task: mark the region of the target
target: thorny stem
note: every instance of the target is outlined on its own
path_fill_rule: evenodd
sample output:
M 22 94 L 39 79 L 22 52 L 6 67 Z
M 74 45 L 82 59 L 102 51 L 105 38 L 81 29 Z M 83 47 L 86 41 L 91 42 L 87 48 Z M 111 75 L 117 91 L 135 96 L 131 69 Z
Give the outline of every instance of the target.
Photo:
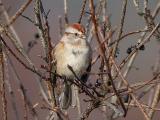
M 47 50 L 47 42 L 45 38 L 45 31 L 43 27 L 41 16 L 40 10 L 41 6 L 41 4 L 40 0 L 35 0 L 35 5 L 34 9 L 35 15 L 35 21 L 37 25 L 38 26 L 36 26 L 40 35 L 42 45 L 45 55 L 46 58 L 48 53 Z
M 112 57 L 112 61 L 116 69 L 120 76 L 123 81 L 123 82 L 127 87 L 128 85 L 128 90 L 131 91 L 133 91 L 132 88 L 131 89 L 128 83 L 124 78 L 120 71 L 120 70 L 116 64 L 113 58 Z M 143 113 L 145 118 L 147 119 L 145 120 L 149 120 L 149 118 L 147 114 L 140 103 L 139 102 L 133 93 L 131 93 L 131 95 L 134 100 L 139 107 L 142 112 Z M 147 36 L 145 40 L 141 43 L 141 45 L 147 42 L 147 40 L 151 39 L 150 38 L 159 26 L 159 24 L 156 25 L 156 26 L 152 31 L 149 36 Z
M 120 71 L 120 70 L 116 64 L 112 56 L 109 57 L 111 57 L 111 61 L 114 65 L 118 73 L 126 86 L 128 86 L 129 91 L 133 91 L 130 87 L 128 83 L 124 78 Z M 133 93 L 131 93 L 131 95 L 134 100 L 139 107 L 142 112 L 143 113 L 145 118 L 148 120 L 149 120 L 149 118 L 145 111 L 141 105 L 138 101 Z M 156 25 L 156 26 L 147 38 L 143 41 L 141 45 L 147 42 L 147 39 L 148 41 L 153 34 L 155 30 L 156 32 L 156 30 L 159 26 L 159 24 Z M 107 46 L 107 50 L 110 50 L 108 48 Z
M 35 3 L 35 19 L 37 24 L 38 24 L 37 28 L 41 37 L 41 38 L 43 49 L 45 53 L 46 60 L 48 64 L 49 68 L 49 71 L 51 71 L 53 66 L 52 67 L 51 61 L 52 63 L 51 50 L 52 52 L 51 40 L 49 32 L 49 23 L 48 25 L 47 17 L 44 10 L 41 0 L 36 0 Z M 53 109 L 56 105 L 55 92 L 54 93 L 55 83 L 54 85 L 55 79 L 53 82 L 51 79 L 51 72 L 49 72 L 49 78 L 47 82 L 48 90 L 49 99 L 51 100 L 52 105 Z M 44 18 L 42 22 L 41 16 L 42 17 Z M 44 22 L 44 26 L 43 28 L 43 24 Z M 43 13 L 43 17 L 42 15 Z
M 100 53 L 102 57 L 103 58 L 106 65 L 107 66 L 109 67 L 109 63 L 105 55 L 104 47 L 102 47 L 100 39 L 98 35 L 98 30 L 97 26 L 98 26 L 96 19 L 94 6 L 93 1 L 94 0 L 90 0 L 89 6 L 91 11 L 92 19 L 92 21 L 94 25 L 94 29 L 96 37 L 96 39 L 100 47 Z M 124 111 L 124 115 L 126 115 L 126 109 L 122 101 L 122 99 L 116 89 L 113 82 L 111 82 L 113 88 L 115 93 L 116 94 L 121 105 Z M 112 76 L 113 75 L 108 74 L 109 75 L 110 75 L 111 78 Z
M 43 12 L 44 16 L 43 14 L 45 27 L 44 31 L 45 29 L 44 34 L 45 32 L 46 36 L 44 39 L 46 39 L 47 45 L 47 53 L 48 51 L 47 56 L 47 61 L 49 69 L 49 71 L 52 71 L 52 68 L 55 67 L 53 63 L 52 65 L 52 49 L 53 49 L 51 44 L 50 31 L 49 24 L 47 18 L 47 17 L 44 12 L 43 10 Z M 52 105 L 53 109 L 56 105 L 57 106 L 55 94 L 55 91 L 56 81 L 55 76 L 53 79 L 52 76 L 51 72 L 49 72 L 49 80 L 50 84 L 49 82 L 49 88 L 52 92 L 51 91 L 52 95 L 51 94 L 52 98 L 53 106 Z M 41 1 L 41 7 L 44 11 L 44 9 Z
M 106 38 L 105 34 L 103 34 L 104 38 L 101 42 L 101 37 L 98 36 L 102 33 L 98 29 L 101 24 L 100 22 L 98 25 L 99 18 L 100 13 L 99 11 L 96 17 L 95 13 L 95 9 L 93 4 L 93 0 L 88 0 L 90 1 L 91 19 L 93 24 L 94 32 L 99 46 L 100 52 L 99 50 L 100 56 L 95 60 L 96 64 L 100 57 L 102 58 L 101 60 L 105 63 L 104 65 L 108 67 L 106 72 L 97 72 L 93 75 L 99 75 L 101 74 L 108 77 L 105 78 L 111 81 L 112 88 L 111 89 L 111 95 L 109 96 L 104 96 L 108 98 L 105 98 L 102 96 L 97 92 L 97 88 L 95 89 L 86 85 L 77 78 L 77 80 L 71 82 L 77 86 L 82 89 L 84 89 L 84 92 L 91 98 L 90 105 L 82 115 L 81 119 L 85 119 L 89 117 L 90 114 L 95 108 L 100 107 L 99 102 L 106 100 L 111 97 L 113 96 L 117 96 L 122 107 L 126 115 L 126 110 L 124 106 L 124 104 L 121 99 L 121 95 L 125 94 L 129 94 L 131 95 L 134 102 L 136 102 L 132 105 L 138 107 L 143 113 L 146 119 L 149 120 L 148 116 L 145 110 L 147 108 L 155 111 L 156 110 L 160 110 L 152 106 L 153 107 L 151 107 L 139 102 L 139 97 L 137 98 L 134 94 L 133 92 L 146 86 L 147 85 L 153 85 L 159 84 L 158 77 L 159 77 L 159 73 L 158 73 L 150 80 L 137 84 L 131 85 L 127 82 L 125 78 L 125 73 L 123 76 L 120 70 L 122 70 L 122 68 L 129 60 L 133 60 L 132 57 L 134 58 L 134 54 L 138 53 L 138 50 L 140 46 L 146 44 L 144 43 L 148 42 L 152 35 L 155 36 L 154 33 L 156 30 L 158 34 L 158 32 L 159 24 L 155 25 L 154 20 L 158 13 L 160 9 L 160 1 L 152 14 L 149 13 L 149 16 L 146 16 L 146 21 L 148 25 L 152 24 L 152 29 L 144 31 L 143 30 L 133 31 L 123 35 L 123 31 L 124 21 L 126 14 L 127 0 L 123 0 L 124 2 L 122 10 L 122 14 L 118 34 L 116 38 L 117 39 L 110 44 L 115 44 L 113 52 L 112 50 L 112 46 L 107 44 L 109 38 L 105 39 Z M 147 32 L 151 31 L 147 37 L 143 37 L 141 42 L 135 46 L 135 48 L 124 60 L 120 65 L 119 67 L 114 60 L 114 56 L 118 47 L 120 40 L 134 34 L 143 32 L 144 33 L 149 33 Z M 40 24 L 35 24 L 38 28 L 41 23 L 41 28 L 37 29 L 41 29 L 40 34 L 41 35 L 43 40 L 45 40 L 41 43 L 44 44 L 43 48 L 45 48 L 45 52 L 47 60 L 49 76 L 48 80 L 51 81 L 51 76 L 52 74 L 59 77 L 61 77 L 52 72 L 52 59 L 51 52 L 52 48 L 51 43 L 51 39 L 49 33 L 49 25 L 47 20 L 48 19 L 43 16 L 43 13 L 40 7 L 43 7 L 41 1 L 39 0 L 40 4 L 39 10 L 39 17 Z M 8 50 L 16 59 L 20 64 L 30 71 L 31 71 L 39 76 L 43 79 L 47 79 L 45 75 L 44 77 L 38 70 L 33 67 L 28 67 L 26 63 L 21 60 L 9 46 L 2 36 L 0 36 L 1 40 L 1 41 Z M 11 27 L 11 26 L 23 12 L 28 6 L 32 0 L 28 0 L 16 13 L 10 20 L 7 25 L 3 28 L 3 26 L 1 31 L 2 33 L 6 32 L 7 36 L 9 33 L 6 27 Z M 114 82 L 115 78 L 114 79 L 112 73 L 112 69 L 113 65 L 116 69 L 116 72 L 120 77 L 124 83 L 126 85 L 125 86 L 118 89 L 116 87 Z M 84 0 L 82 5 L 80 17 L 78 22 L 81 23 L 82 18 L 84 14 L 87 0 Z M 65 21 L 68 25 L 67 6 L 67 0 L 64 0 Z M 147 4 L 148 0 L 144 0 L 144 9 L 145 7 L 144 13 L 148 15 L 147 10 L 152 11 L 147 8 Z M 51 108 L 59 117 L 59 119 L 62 119 L 59 110 L 55 108 Z M 139 9 L 138 0 L 133 0 L 136 7 Z M 23 49 L 23 46 L 19 48 L 17 46 L 17 48 L 23 56 L 21 49 Z M 54 84 L 50 83 L 53 85 L 49 85 L 51 89 L 49 90 L 50 92 L 53 87 L 54 90 Z M 5 87 L 3 83 L 4 90 L 3 88 L 3 91 L 5 91 Z M 103 19 L 105 19 L 105 15 L 104 13 Z M 65 119 L 65 117 L 62 112 L 62 115 Z M 42 43 L 46 41 L 46 44 Z M 2 95 L 5 97 L 5 93 Z M 130 66 L 128 70 L 132 67 Z M 101 6 L 100 10 L 103 7 Z M 105 30 L 102 32 L 105 33 Z M 112 52 L 112 55 L 109 54 Z M 53 93 L 54 95 L 54 91 L 53 89 Z M 44 19 L 41 18 L 44 17 Z M 27 57 L 26 55 L 25 58 Z M 26 99 L 28 98 L 23 98 Z

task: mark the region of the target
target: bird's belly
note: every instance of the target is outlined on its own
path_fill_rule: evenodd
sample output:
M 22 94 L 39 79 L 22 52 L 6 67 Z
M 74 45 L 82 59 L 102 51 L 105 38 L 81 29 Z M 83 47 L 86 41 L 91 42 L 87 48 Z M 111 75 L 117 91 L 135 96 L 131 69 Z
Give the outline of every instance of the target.
M 72 72 L 68 67 L 68 65 L 72 67 L 77 76 L 80 77 L 85 71 L 88 66 L 87 60 L 88 58 L 86 54 L 83 54 L 75 56 L 76 55 L 71 54 L 69 55 L 62 60 L 65 62 L 58 62 L 57 65 L 57 73 L 61 75 L 63 75 L 67 77 L 72 79 L 73 77 L 74 79 L 74 76 Z M 62 63 L 64 64 L 61 64 Z

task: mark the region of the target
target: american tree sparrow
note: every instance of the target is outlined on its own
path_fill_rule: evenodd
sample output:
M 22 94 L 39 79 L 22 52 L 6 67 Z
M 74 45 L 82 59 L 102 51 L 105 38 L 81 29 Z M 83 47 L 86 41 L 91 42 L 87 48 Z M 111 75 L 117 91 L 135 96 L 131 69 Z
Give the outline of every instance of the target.
M 72 67 L 73 70 L 79 78 L 80 80 L 85 81 L 87 80 L 88 76 L 89 75 L 85 72 L 91 70 L 91 61 L 92 53 L 91 48 L 89 44 L 86 39 L 85 32 L 85 30 L 83 26 L 77 23 L 76 23 L 69 25 L 65 30 L 64 34 L 61 39 L 52 52 L 52 56 L 53 56 L 56 62 L 56 73 L 67 78 L 65 81 L 64 82 L 64 88 L 62 93 L 60 96 L 60 106 L 62 109 L 66 109 L 71 105 L 72 101 L 72 96 L 73 92 L 71 88 L 71 84 L 67 79 L 70 79 L 72 80 L 75 79 L 75 75 L 73 73 L 68 67 L 68 65 Z

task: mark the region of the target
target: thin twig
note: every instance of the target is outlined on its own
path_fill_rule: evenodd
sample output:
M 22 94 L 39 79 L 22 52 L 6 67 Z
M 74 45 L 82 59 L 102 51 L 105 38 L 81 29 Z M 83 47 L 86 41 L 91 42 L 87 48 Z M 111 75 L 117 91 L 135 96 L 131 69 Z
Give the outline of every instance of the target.
M 64 34 L 63 33 L 62 21 L 62 17 L 60 16 L 58 17 L 59 21 L 59 35 L 60 37 Z
M 13 44 L 19 52 L 19 53 L 23 55 L 26 60 L 28 61 L 31 66 L 33 66 L 33 64 L 28 56 L 27 57 L 26 51 L 25 51 L 20 39 L 12 24 L 11 24 L 8 26 L 9 23 L 10 23 L 10 19 L 8 14 L 4 6 L 3 5 L 1 0 L 0 1 L 1 5 L 2 4 L 1 8 L 2 6 L 2 10 L 5 18 L 7 22 L 7 24 L 3 26 L 1 24 L 0 28 L 1 26 L 1 34 L 4 32 L 5 33 L 8 38 L 9 36 L 9 38 L 12 42 Z M 20 15 L 18 14 L 18 15 L 18 16 L 12 18 L 14 18 L 15 21 L 18 17 Z M 8 30 L 8 28 L 9 26 L 9 29 L 11 30 L 11 34 Z M 17 13 L 20 13 L 24 11 L 18 11 Z M 22 7 L 23 9 L 23 4 Z M 13 23 L 12 20 L 11 22 Z M 29 5 L 28 3 L 27 5 Z
M 140 103 L 139 102 L 133 93 L 130 93 L 132 97 L 140 109 L 144 115 L 144 117 L 147 119 L 145 120 L 150 120 L 147 114 Z M 133 91 L 129 86 L 128 82 L 125 80 L 121 72 L 120 71 L 120 70 L 116 64 L 115 61 L 113 61 L 116 68 L 119 73 L 120 76 L 126 86 L 128 86 L 129 91 Z
M 3 50 L 3 44 L 1 43 L 3 43 L 1 39 L 0 40 L 0 75 L 1 87 L 0 85 L 1 89 L 0 90 L 2 94 L 2 102 L 3 108 L 2 106 L 3 116 L 3 120 L 7 120 L 8 116 L 7 118 L 8 111 L 7 113 L 7 102 L 6 95 L 5 80 L 5 76 L 4 71 L 5 73 L 4 69 L 4 65 Z
M 148 109 L 156 111 L 160 111 L 160 108 L 153 108 L 145 104 L 142 104 L 142 106 Z M 139 107 L 135 104 L 132 104 L 132 102 L 129 106 L 132 107 Z M 126 105 L 128 106 L 128 104 Z
M 147 114 L 143 108 L 134 95 L 134 94 L 131 93 L 131 95 L 134 100 L 139 107 L 142 112 L 143 113 L 145 118 L 148 120 L 149 120 L 149 118 Z M 113 64 L 114 62 L 115 67 L 117 70 L 125 85 L 129 87 L 127 88 L 132 91 L 132 89 L 130 88 L 128 83 L 124 78 L 120 71 L 120 70 L 113 59 L 112 58 Z M 154 28 L 150 34 L 151 35 L 148 35 L 144 41 L 142 41 L 141 45 L 147 42 L 156 30 L 157 28 L 158 30 L 159 24 L 157 24 L 155 28 Z M 140 47 L 140 46 L 139 45 L 139 47 Z
M 28 119 L 27 112 L 27 106 L 28 106 L 31 113 L 34 117 L 36 119 L 38 119 L 38 116 L 36 110 L 34 109 L 32 104 L 29 98 L 26 93 L 26 90 L 23 84 L 22 83 L 20 78 L 14 65 L 11 59 L 7 53 L 7 58 L 9 63 L 11 67 L 11 71 L 14 73 L 15 79 L 18 85 L 21 95 L 23 102 L 24 114 L 24 118 L 27 119 Z
M 15 15 L 10 18 L 8 24 L 5 26 L 9 26 L 14 23 L 19 16 L 20 16 L 29 5 L 32 1 L 33 0 L 28 0 L 27 2 L 23 4 L 20 8 L 15 14 Z
M 156 85 L 156 86 L 154 90 L 155 92 L 153 98 L 151 100 L 151 104 L 148 105 L 152 107 L 151 108 L 155 108 L 159 102 L 160 100 L 160 84 Z M 160 64 L 160 53 L 158 53 L 157 61 L 154 67 L 154 72 L 153 70 L 154 74 L 157 74 L 159 72 Z M 153 109 L 151 109 L 149 112 L 149 117 L 152 119 L 155 112 Z M 152 94 L 153 96 L 153 93 Z
M 155 9 L 152 14 L 153 19 L 155 19 L 157 16 L 160 10 L 160 3 L 159 1 Z
M 120 68 L 122 68 L 125 64 L 135 52 L 138 52 L 139 48 L 143 45 L 148 42 L 153 35 L 155 31 L 159 28 L 160 23 L 158 23 L 150 33 L 142 42 L 138 44 L 134 50 L 124 59 L 120 65 Z
M 79 86 L 78 84 L 78 87 L 82 88 L 82 91 L 84 86 L 86 89 L 84 89 L 84 90 L 88 96 L 89 95 L 91 98 L 95 99 L 95 96 L 88 90 L 88 86 L 80 80 L 74 71 L 72 67 L 68 65 L 68 69 L 72 72 L 76 79 L 75 79 L 77 83 L 78 81 Z
M 130 59 L 127 65 L 127 67 L 123 74 L 123 77 L 126 78 L 130 71 L 134 62 L 134 59 L 135 61 L 137 54 L 138 56 L 138 52 L 137 52 L 133 54 Z M 146 32 L 142 32 L 141 35 L 141 36 L 137 43 L 141 43 L 141 42 L 144 38 L 144 37 L 146 34 Z M 122 82 L 121 80 L 118 84 L 118 88 L 120 88 L 122 86 Z M 144 30 L 145 31 L 147 27 L 145 27 Z
M 13 110 L 16 120 L 20 120 L 18 110 L 17 111 L 18 107 L 16 104 L 17 100 L 16 102 L 16 98 L 14 90 L 12 84 L 10 80 L 9 68 L 8 59 L 5 51 L 5 47 L 4 49 L 4 55 L 3 53 L 5 64 L 4 62 L 5 66 L 5 79 L 6 77 L 5 81 L 7 82 L 5 82 L 8 89 L 10 95 L 10 99 L 12 106 Z
M 10 48 L 6 43 L 2 37 L 0 35 L 0 38 L 5 46 L 11 54 L 15 57 L 18 62 L 22 64 L 25 68 L 33 72 L 34 73 L 36 73 L 39 77 L 44 78 L 46 78 L 40 74 L 42 73 L 40 73 L 36 70 L 31 68 L 28 66 L 18 57 L 16 55 Z
M 127 1 L 129 0 L 123 0 L 122 14 L 121 17 L 120 25 L 117 38 L 116 41 L 113 52 L 113 56 L 115 56 L 116 53 L 118 48 L 119 42 L 123 32 L 124 22 L 126 15 L 127 5 Z
M 144 115 L 144 117 L 147 119 L 145 120 L 149 120 L 149 118 L 147 114 L 137 99 L 133 93 L 132 92 L 134 91 L 132 89 L 127 81 L 126 81 L 121 72 L 120 69 L 115 62 L 112 56 L 110 56 L 111 60 L 115 67 L 118 73 L 123 81 L 123 83 L 127 86 L 129 91 L 132 91 L 131 93 L 130 93 L 132 97 L 136 103 L 137 104 Z M 157 28 L 154 28 L 154 31 L 158 28 L 159 24 L 155 27 Z M 147 40 L 145 39 L 146 40 L 145 43 L 151 36 L 146 38 L 149 38 Z M 152 36 L 153 34 L 154 33 L 152 30 Z M 107 49 L 108 50 L 109 50 L 108 46 Z M 102 36 L 102 35 L 101 34 L 101 36 Z
M 95 101 L 95 102 L 90 103 L 85 111 L 81 117 L 80 120 L 84 120 L 87 119 L 92 111 L 99 106 L 99 102 Z
M 69 22 L 68 17 L 68 0 L 64 0 L 64 14 L 65 24 L 66 26 Z
M 83 0 L 83 3 L 82 8 L 80 13 L 80 17 L 78 21 L 78 23 L 81 23 L 82 18 L 84 14 L 85 8 L 87 1 L 88 0 Z
M 123 35 L 119 38 L 119 42 L 120 41 L 125 38 L 131 35 L 134 35 L 140 33 L 148 32 L 150 30 L 143 29 L 145 30 L 139 30 L 127 33 Z M 116 43 L 118 41 L 114 41 L 110 43 L 109 46 L 110 46 Z
M 45 37 L 47 44 L 47 61 L 49 69 L 50 70 L 48 71 L 52 71 L 53 67 L 55 67 L 53 63 L 52 65 L 52 47 L 50 33 L 50 29 L 48 21 L 47 16 L 45 13 L 42 3 L 41 1 L 41 7 L 43 15 L 44 25 L 45 32 L 46 36 Z M 55 94 L 56 94 L 55 91 L 56 83 L 56 79 L 52 78 L 52 76 L 51 72 L 49 72 L 49 80 L 50 84 L 48 84 L 50 89 L 51 89 L 50 93 L 52 93 L 51 97 L 52 101 L 52 106 L 53 108 L 57 106 Z
M 40 10 L 41 4 L 40 0 L 35 0 L 34 10 L 35 16 L 35 22 L 37 26 L 36 26 L 39 33 L 42 45 L 44 53 L 45 53 L 45 57 L 46 57 L 48 53 L 47 50 L 48 50 L 47 47 L 47 42 L 45 38 L 45 31 L 43 27 L 41 16 Z
M 97 42 L 98 42 L 100 49 L 100 54 L 104 60 L 105 63 L 108 68 L 109 66 L 109 64 L 107 59 L 105 55 L 104 47 L 102 47 L 100 39 L 98 35 L 99 30 L 98 32 L 98 26 L 95 14 L 94 3 L 93 5 L 93 0 L 90 0 L 89 3 L 89 5 L 91 12 L 92 17 L 92 21 L 94 25 L 94 29 L 96 37 Z M 126 115 L 126 110 L 121 98 L 114 85 L 113 81 L 111 79 L 112 82 L 111 83 L 115 93 L 118 98 L 119 101 L 124 111 L 124 115 Z M 113 77 L 108 73 L 108 74 L 110 77 L 111 78 Z

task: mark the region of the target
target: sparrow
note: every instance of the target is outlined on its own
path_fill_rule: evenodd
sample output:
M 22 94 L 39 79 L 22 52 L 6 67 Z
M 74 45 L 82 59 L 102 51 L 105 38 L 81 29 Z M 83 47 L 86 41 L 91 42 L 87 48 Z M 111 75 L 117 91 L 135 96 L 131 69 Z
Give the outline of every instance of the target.
M 72 98 L 74 90 L 72 87 L 73 84 L 69 81 L 67 79 L 73 80 L 76 79 L 75 76 L 68 66 L 72 67 L 73 70 L 76 75 L 82 82 L 86 82 L 88 78 L 88 76 L 87 71 L 88 73 L 91 69 L 92 51 L 89 43 L 86 38 L 85 32 L 85 28 L 81 24 L 77 23 L 74 23 L 65 28 L 64 34 L 59 42 L 52 51 L 52 57 L 54 58 L 55 62 L 56 69 L 56 73 L 61 76 L 64 76 L 66 79 L 63 84 L 64 86 L 63 91 L 60 96 L 60 107 L 63 109 L 68 109 L 69 107 L 72 103 Z

